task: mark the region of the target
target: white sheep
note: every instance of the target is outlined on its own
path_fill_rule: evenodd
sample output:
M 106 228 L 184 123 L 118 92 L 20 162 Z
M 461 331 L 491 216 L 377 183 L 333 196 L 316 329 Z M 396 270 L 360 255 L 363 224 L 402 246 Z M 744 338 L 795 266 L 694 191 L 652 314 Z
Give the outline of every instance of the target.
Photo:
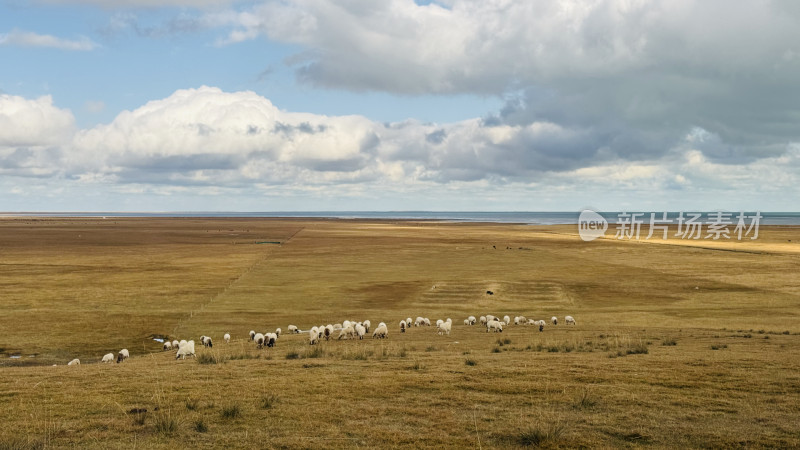
M 446 334 L 449 335 L 452 326 L 452 322 L 449 318 L 448 321 L 443 322 L 437 326 L 437 333 L 440 335 Z
M 223 337 L 223 339 L 226 343 L 227 345 L 230 341 L 231 337 L 229 333 L 225 333 Z
M 464 319 L 464 325 L 471 325 L 469 319 Z
M 172 347 L 174 348 L 178 348 L 179 346 L 179 341 L 177 340 L 173 340 L 172 343 Z
M 401 333 L 405 333 L 407 324 L 407 322 L 403 320 L 402 319 L 399 323 Z
M 527 325 L 538 325 L 538 321 L 537 321 L 534 319 L 528 319 L 527 321 Z
M 509 325 L 511 321 L 510 317 L 507 315 L 505 315 L 503 319 L 503 320 L 505 323 L 505 325 Z
M 179 345 L 178 350 L 176 354 L 176 359 L 184 359 L 188 356 L 196 357 L 195 350 L 194 341 L 192 340 L 188 341 L 182 340 Z
M 363 324 L 365 331 L 365 333 L 369 333 L 371 327 L 371 323 L 370 320 L 364 320 Z
M 384 322 L 380 322 L 380 324 L 376 328 L 373 333 L 373 338 L 387 338 L 388 336 L 388 329 L 385 323 Z
M 290 324 L 287 328 L 289 333 L 296 334 L 297 334 L 300 332 L 298 328 L 294 325 L 292 325 Z
M 415 319 L 414 324 L 414 326 L 417 327 L 424 325 L 424 318 L 423 318 L 419 316 Z
M 503 330 L 503 322 L 496 320 L 492 320 L 487 323 L 487 332 L 491 331 L 496 332 L 502 332 Z
M 265 336 L 266 347 L 274 347 L 277 339 L 277 334 L 275 333 L 267 333 Z
M 281 328 L 277 328 L 275 332 L 276 336 L 279 338 L 282 332 L 282 329 Z
M 573 324 L 571 325 L 576 325 L 576 323 L 575 319 L 571 316 L 565 316 L 565 323 L 568 325 Z
M 355 333 L 358 338 L 358 339 L 362 340 L 367 331 L 366 327 L 361 324 L 357 324 L 355 327 Z
M 310 345 L 314 345 L 318 343 L 319 341 L 319 333 L 316 327 L 313 327 L 309 332 L 309 343 Z
M 104 355 L 101 361 L 103 363 L 113 363 L 114 361 L 114 354 L 112 353 L 108 353 Z
M 474 316 L 469 316 L 467 320 L 469 321 L 469 325 L 475 325 L 477 321 L 476 317 Z
M 519 325 L 525 325 L 527 321 L 527 318 L 524 316 L 519 316 Z
M 80 360 L 77 358 L 75 358 L 67 363 L 68 366 L 79 365 L 80 365 Z
M 207 336 L 201 336 L 200 341 L 204 347 L 213 347 L 213 345 L 212 338 Z
M 249 334 L 251 342 L 252 341 L 254 341 L 256 333 L 254 330 L 250 330 Z
M 340 328 L 345 328 L 353 326 L 352 325 L 352 323 L 348 320 L 346 320 L 342 322 L 342 327 Z
M 265 336 L 261 333 L 256 333 L 254 336 L 253 340 L 256 344 L 258 349 L 262 348 L 265 342 Z
M 412 326 L 413 322 L 411 318 L 409 316 L 406 320 L 406 328 L 410 328 Z
M 482 325 L 486 325 L 488 321 L 487 317 L 485 316 L 480 316 L 479 320 Z
M 492 315 L 488 314 L 490 315 L 486 315 L 487 322 L 489 322 L 493 320 L 499 320 L 496 316 Z
M 539 331 L 542 332 L 546 324 L 547 323 L 543 320 L 540 320 L 538 321 Z
M 162 350 L 165 351 L 171 350 L 172 348 L 172 343 L 169 341 L 165 341 L 162 346 Z
M 122 349 L 118 354 L 117 359 L 117 363 L 121 363 L 123 361 L 129 358 L 129 351 L 126 349 Z
M 339 335 L 338 334 L 338 339 L 349 339 L 355 337 L 355 329 L 352 325 L 348 325 L 347 327 L 341 329 Z
M 424 318 L 424 325 L 427 326 L 431 326 L 431 322 L 429 318 Z
M 436 322 L 437 329 L 444 321 L 442 319 L 438 319 Z
M 554 317 L 551 317 L 551 321 L 553 325 L 557 325 L 558 321 L 557 317 L 556 316 L 552 316 Z

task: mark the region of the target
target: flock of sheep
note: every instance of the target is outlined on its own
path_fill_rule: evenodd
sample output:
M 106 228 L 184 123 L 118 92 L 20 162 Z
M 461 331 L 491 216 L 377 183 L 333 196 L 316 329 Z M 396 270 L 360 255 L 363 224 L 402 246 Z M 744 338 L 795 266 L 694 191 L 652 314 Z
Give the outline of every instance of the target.
M 368 319 L 361 322 L 346 320 L 341 323 L 315 326 L 304 332 L 294 325 L 286 327 L 291 334 L 308 333 L 310 346 L 317 344 L 322 340 L 330 340 L 338 330 L 338 335 L 335 339 L 362 339 L 370 332 L 371 323 Z M 471 326 L 479 323 L 486 328 L 486 332 L 502 332 L 504 327 L 508 326 L 512 323 L 512 319 L 507 315 L 502 318 L 489 314 L 478 318 L 470 316 L 464 320 L 464 325 Z M 195 357 L 195 340 L 168 340 L 163 343 L 162 350 L 167 351 L 176 350 L 176 359 L 184 359 L 189 356 Z M 281 328 L 277 328 L 275 332 L 257 333 L 254 329 L 249 332 L 249 340 L 254 342 L 258 349 L 275 346 L 282 332 Z M 399 330 L 402 334 L 412 327 L 431 327 L 431 322 L 429 318 L 418 317 L 414 321 L 410 317 L 399 321 Z M 523 316 L 517 316 L 513 318 L 513 325 L 529 325 L 538 326 L 540 332 L 544 330 L 546 324 L 545 320 L 528 319 Z M 448 318 L 444 320 L 436 320 L 437 335 L 449 335 L 452 328 L 452 319 Z M 388 338 L 388 326 L 381 321 L 372 333 L 372 338 Z M 130 354 L 127 349 L 123 349 L 117 354 L 116 362 L 120 363 L 129 358 Z M 213 341 L 211 337 L 201 336 L 199 340 L 206 347 L 213 347 Z M 101 363 L 110 363 L 115 360 L 114 353 L 108 353 L 102 357 Z M 569 315 L 564 318 L 566 325 L 576 325 L 575 319 Z M 230 342 L 232 336 L 228 333 L 224 333 L 223 339 L 226 344 Z M 80 360 L 75 358 L 66 365 L 80 365 Z M 558 318 L 554 316 L 550 320 L 553 325 L 558 325 Z

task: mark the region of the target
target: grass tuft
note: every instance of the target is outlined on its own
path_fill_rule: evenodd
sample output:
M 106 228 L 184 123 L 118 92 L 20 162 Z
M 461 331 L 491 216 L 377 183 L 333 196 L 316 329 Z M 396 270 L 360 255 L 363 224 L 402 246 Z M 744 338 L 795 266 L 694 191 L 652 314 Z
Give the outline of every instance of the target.
M 169 414 L 159 414 L 155 416 L 154 425 L 155 431 L 161 434 L 167 435 L 171 434 L 178 430 L 178 425 L 177 421 Z
M 259 354 L 254 354 L 246 353 L 242 352 L 242 353 L 230 355 L 228 358 L 230 360 L 243 360 L 258 359 L 262 356 Z
M 277 394 L 271 393 L 262 396 L 260 400 L 260 405 L 262 409 L 270 409 L 278 402 L 280 398 Z
M 664 340 L 661 345 L 664 346 L 676 346 L 677 344 L 676 338 L 670 337 Z
M 285 357 L 288 360 L 299 359 L 300 357 L 299 353 L 298 352 L 293 350 L 293 351 L 288 352 Z
M 318 346 L 314 346 L 313 348 L 309 349 L 306 350 L 303 356 L 303 358 L 319 358 L 324 357 L 326 353 L 324 349 L 322 347 Z
M 29 436 L 23 438 L 23 436 L 16 436 L 8 440 L 0 440 L 0 449 L 9 450 L 38 450 L 48 448 L 44 441 L 35 440 Z
M 234 403 L 233 404 L 223 407 L 221 414 L 223 418 L 228 419 L 233 419 L 237 418 L 241 416 L 241 409 L 238 404 Z
M 195 431 L 200 433 L 204 433 L 208 431 L 208 427 L 203 420 L 204 419 L 199 419 L 194 422 L 194 429 Z
M 477 361 L 473 360 L 475 359 L 468 358 L 465 360 L 465 364 L 468 366 L 475 366 L 477 365 Z
M 217 354 L 207 353 L 201 353 L 197 358 L 198 364 L 222 364 L 227 359 L 223 356 Z
M 562 424 L 558 422 L 554 422 L 545 425 L 537 424 L 520 431 L 515 440 L 518 445 L 528 447 L 540 447 L 547 446 L 558 443 L 561 439 L 566 431 L 566 427 Z
M 581 392 L 574 405 L 575 409 L 582 409 L 580 410 L 590 409 L 596 406 L 597 402 L 591 395 L 589 389 L 584 388 Z

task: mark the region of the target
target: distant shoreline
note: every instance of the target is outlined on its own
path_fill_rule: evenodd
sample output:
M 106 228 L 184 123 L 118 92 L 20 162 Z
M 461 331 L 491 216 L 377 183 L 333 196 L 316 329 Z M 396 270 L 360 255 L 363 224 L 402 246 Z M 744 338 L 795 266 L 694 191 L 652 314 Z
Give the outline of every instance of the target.
M 523 212 L 500 211 L 494 212 L 470 211 L 296 211 L 250 212 L 187 211 L 161 212 L 21 212 L 0 212 L 0 218 L 179 218 L 236 218 L 240 219 L 257 218 L 296 219 L 359 220 L 441 221 L 446 222 L 515 224 L 526 225 L 577 225 L 579 211 Z M 800 212 L 761 212 L 761 225 L 800 225 Z M 617 223 L 618 211 L 600 213 L 610 223 Z M 649 223 L 649 211 L 638 220 L 644 220 L 645 225 Z M 731 220 L 735 223 L 738 212 L 730 212 Z M 678 212 L 668 212 L 670 218 L 677 218 Z M 656 212 L 656 221 L 661 217 L 662 212 Z M 750 215 L 754 212 L 744 212 Z M 700 222 L 707 223 L 707 219 Z M 716 211 L 703 211 L 707 213 Z

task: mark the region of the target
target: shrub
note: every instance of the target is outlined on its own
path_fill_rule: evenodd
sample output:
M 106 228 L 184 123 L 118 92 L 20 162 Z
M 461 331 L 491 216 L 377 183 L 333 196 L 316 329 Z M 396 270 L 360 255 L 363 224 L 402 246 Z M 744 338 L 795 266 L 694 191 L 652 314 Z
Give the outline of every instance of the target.
M 238 404 L 234 403 L 223 408 L 221 412 L 223 418 L 229 419 L 233 419 L 241 416 L 241 410 Z

